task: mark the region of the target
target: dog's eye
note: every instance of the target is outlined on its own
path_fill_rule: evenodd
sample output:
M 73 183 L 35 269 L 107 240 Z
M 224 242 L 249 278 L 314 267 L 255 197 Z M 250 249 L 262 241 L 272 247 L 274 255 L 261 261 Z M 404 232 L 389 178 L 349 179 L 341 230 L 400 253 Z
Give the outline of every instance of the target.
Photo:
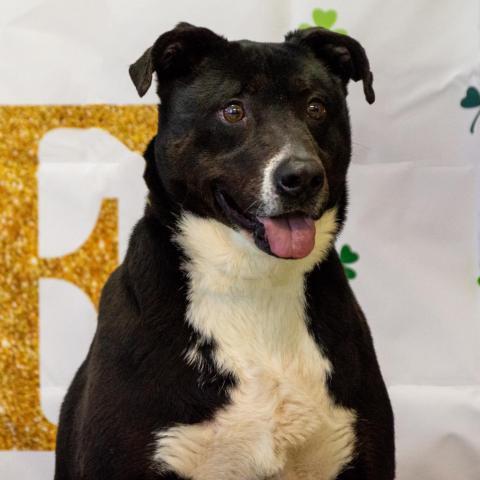
M 226 121 L 230 123 L 235 123 L 240 121 L 245 117 L 245 112 L 242 105 L 238 103 L 229 103 L 223 110 L 223 116 Z
M 310 101 L 307 107 L 307 112 L 310 117 L 314 119 L 319 121 L 323 121 L 325 119 L 326 115 L 327 112 L 324 104 L 318 100 L 313 100 L 311 101 Z

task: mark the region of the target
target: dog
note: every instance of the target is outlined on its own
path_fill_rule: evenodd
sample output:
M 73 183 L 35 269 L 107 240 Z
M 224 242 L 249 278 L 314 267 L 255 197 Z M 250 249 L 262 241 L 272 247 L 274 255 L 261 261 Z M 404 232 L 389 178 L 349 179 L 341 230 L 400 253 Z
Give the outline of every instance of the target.
M 373 77 L 363 47 L 351 37 L 316 27 L 288 33 L 283 43 L 229 41 L 207 29 L 183 23 L 162 35 L 130 68 L 130 75 L 141 97 L 147 92 L 156 73 L 160 100 L 159 130 L 145 152 L 146 167 L 144 176 L 149 192 L 144 215 L 133 230 L 125 260 L 112 274 L 103 289 L 96 333 L 87 356 L 71 384 L 61 408 L 56 451 L 56 480 L 179 480 L 392 480 L 395 471 L 393 414 L 366 320 L 349 286 L 333 244 L 345 220 L 347 201 L 346 175 L 351 155 L 351 138 L 346 98 L 348 81 L 362 81 L 366 101 L 374 103 Z

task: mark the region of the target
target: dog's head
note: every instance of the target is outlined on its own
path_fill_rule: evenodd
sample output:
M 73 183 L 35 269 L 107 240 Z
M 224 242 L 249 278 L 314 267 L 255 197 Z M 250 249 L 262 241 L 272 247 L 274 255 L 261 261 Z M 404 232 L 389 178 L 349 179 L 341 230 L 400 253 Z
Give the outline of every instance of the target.
M 159 38 L 130 68 L 130 75 L 140 95 L 144 95 L 151 85 L 153 72 L 157 75 L 161 109 L 159 131 L 155 141 L 155 172 L 170 200 L 181 208 L 201 216 L 213 218 L 231 227 L 248 231 L 259 248 L 270 254 L 284 258 L 303 258 L 312 251 L 315 239 L 315 221 L 328 209 L 337 206 L 342 217 L 346 199 L 346 174 L 351 152 L 349 118 L 345 100 L 348 80 L 362 80 L 367 102 L 373 103 L 372 76 L 364 50 L 355 39 L 320 28 L 313 28 L 289 33 L 283 43 L 230 42 L 209 30 L 182 23 Z

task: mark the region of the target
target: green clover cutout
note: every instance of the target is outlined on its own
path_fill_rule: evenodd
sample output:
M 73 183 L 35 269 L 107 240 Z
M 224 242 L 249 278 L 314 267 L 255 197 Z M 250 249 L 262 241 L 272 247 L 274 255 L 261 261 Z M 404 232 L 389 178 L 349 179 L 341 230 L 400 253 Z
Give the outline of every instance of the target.
M 356 271 L 352 267 L 351 269 L 351 264 L 357 262 L 359 258 L 358 253 L 354 252 L 348 244 L 342 246 L 340 253 L 340 259 L 343 265 L 346 277 L 352 281 L 357 275 Z
M 337 19 L 337 12 L 334 10 L 324 10 L 319 8 L 315 8 L 312 12 L 312 17 L 314 26 L 322 27 L 327 29 L 332 30 L 337 33 L 347 34 L 347 30 L 338 28 L 336 29 L 332 29 Z M 303 23 L 298 27 L 301 29 L 309 28 L 313 26 L 307 23 Z
M 462 108 L 475 108 L 480 107 L 480 93 L 478 89 L 474 87 L 468 87 L 466 93 L 465 97 L 461 100 L 460 104 Z M 472 134 L 474 133 L 475 125 L 477 121 L 480 116 L 480 108 L 475 116 L 472 123 L 470 127 L 470 131 Z

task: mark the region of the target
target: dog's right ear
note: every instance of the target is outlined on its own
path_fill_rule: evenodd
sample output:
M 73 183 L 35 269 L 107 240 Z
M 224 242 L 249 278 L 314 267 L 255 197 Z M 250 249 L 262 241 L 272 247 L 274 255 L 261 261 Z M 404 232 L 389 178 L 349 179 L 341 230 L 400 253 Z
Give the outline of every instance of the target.
M 153 73 L 156 72 L 160 84 L 189 73 L 211 48 L 227 44 L 227 40 L 208 29 L 194 26 L 187 23 L 179 23 L 175 28 L 161 35 L 156 41 L 152 47 L 148 48 L 140 58 L 129 67 L 130 76 L 140 96 L 144 96 L 150 87 L 152 82 Z
M 143 97 L 149 89 L 152 82 L 152 78 L 154 71 L 151 52 L 153 47 L 149 47 L 144 53 L 138 60 L 129 67 L 129 73 L 132 80 L 135 86 L 140 97 Z

